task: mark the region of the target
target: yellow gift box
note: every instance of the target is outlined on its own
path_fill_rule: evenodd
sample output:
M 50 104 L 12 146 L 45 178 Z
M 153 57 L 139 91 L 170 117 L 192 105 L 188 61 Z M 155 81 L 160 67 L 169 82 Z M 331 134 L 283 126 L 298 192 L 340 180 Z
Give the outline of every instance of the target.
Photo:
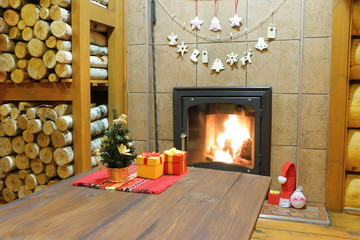
M 136 160 L 137 166 L 137 176 L 140 177 L 152 179 L 156 179 L 163 175 L 164 171 L 164 155 L 156 154 L 144 154 L 137 156 Z

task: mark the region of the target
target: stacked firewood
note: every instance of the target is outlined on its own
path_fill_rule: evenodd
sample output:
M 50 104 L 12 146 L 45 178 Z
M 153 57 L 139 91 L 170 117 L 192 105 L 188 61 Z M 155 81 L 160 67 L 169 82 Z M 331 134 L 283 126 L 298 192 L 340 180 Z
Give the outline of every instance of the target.
M 71 0 L 40 0 L 38 5 L 26 0 L 0 0 L 0 82 L 4 82 L 11 79 L 14 83 L 20 83 L 32 81 L 58 82 L 62 79 L 68 79 L 72 77 L 72 54 L 71 50 L 72 46 L 71 7 Z M 90 59 L 90 75 L 91 79 L 107 79 L 108 75 L 107 66 L 108 61 L 107 56 L 108 51 L 107 44 L 107 26 L 95 23 L 91 23 L 90 38 L 90 50 L 91 54 Z
M 60 104 L 53 106 L 43 104 L 39 105 L 31 102 L 19 102 L 18 104 L 14 103 L 8 103 L 0 105 L 0 114 L 1 118 L 0 127 L 0 189 L 5 200 L 9 202 L 22 197 L 64 179 L 74 175 L 74 156 L 72 126 L 73 122 L 71 105 L 65 104 Z M 108 110 L 106 105 L 98 105 L 90 109 L 91 127 L 91 151 L 93 152 L 100 147 L 101 138 L 108 127 L 108 121 L 107 116 Z M 94 153 L 91 160 L 93 166 L 97 166 Z

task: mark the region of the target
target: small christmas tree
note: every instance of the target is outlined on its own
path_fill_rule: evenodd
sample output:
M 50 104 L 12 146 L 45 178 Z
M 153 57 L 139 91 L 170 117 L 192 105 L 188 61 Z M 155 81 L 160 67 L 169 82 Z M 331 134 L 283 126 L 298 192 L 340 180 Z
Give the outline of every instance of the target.
M 106 131 L 104 136 L 101 141 L 101 150 L 102 162 L 107 164 L 107 168 L 122 168 L 127 167 L 132 164 L 133 161 L 136 157 L 135 149 L 133 145 L 133 140 L 129 136 L 130 130 L 127 128 L 125 128 L 127 115 L 123 114 L 119 117 L 116 109 L 112 108 L 114 120 L 113 121 L 113 125 Z

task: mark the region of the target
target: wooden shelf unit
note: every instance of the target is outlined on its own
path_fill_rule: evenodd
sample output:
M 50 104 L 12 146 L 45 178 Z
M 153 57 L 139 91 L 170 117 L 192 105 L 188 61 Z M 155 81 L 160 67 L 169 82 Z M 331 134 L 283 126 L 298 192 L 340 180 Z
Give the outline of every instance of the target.
M 72 66 L 73 71 L 71 83 L 25 83 L 19 84 L 7 83 L 1 84 L 0 93 L 0 102 L 5 101 L 71 101 L 73 106 L 73 116 L 74 120 L 73 131 L 73 143 L 75 155 L 75 174 L 81 173 L 91 168 L 91 143 L 90 127 L 91 83 L 89 70 L 90 66 L 89 58 L 90 54 L 89 45 L 90 47 L 90 20 L 109 26 L 108 37 L 109 58 L 108 73 L 108 103 L 109 109 L 116 107 L 120 113 L 127 113 L 126 62 L 126 44 L 125 11 L 125 1 L 121 0 L 109 0 L 108 8 L 102 7 L 88 0 L 72 0 L 71 12 L 72 16 L 72 53 L 73 57 Z M 110 114 L 109 118 L 113 118 L 109 110 Z

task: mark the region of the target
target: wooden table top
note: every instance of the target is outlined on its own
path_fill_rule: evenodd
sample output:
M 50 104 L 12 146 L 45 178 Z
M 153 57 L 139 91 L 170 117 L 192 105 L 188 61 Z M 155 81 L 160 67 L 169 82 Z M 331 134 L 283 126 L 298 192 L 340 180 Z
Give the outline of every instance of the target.
M 160 195 L 134 193 L 95 189 L 84 187 L 71 186 L 72 182 L 96 170 L 96 168 L 66 180 L 35 193 L 0 207 L 0 239 L 52 239 L 70 240 L 79 239 L 119 239 L 123 240 L 132 239 L 227 239 L 249 239 L 255 226 L 270 183 L 270 177 L 261 176 L 242 173 L 198 168 L 190 168 L 190 172 Z

